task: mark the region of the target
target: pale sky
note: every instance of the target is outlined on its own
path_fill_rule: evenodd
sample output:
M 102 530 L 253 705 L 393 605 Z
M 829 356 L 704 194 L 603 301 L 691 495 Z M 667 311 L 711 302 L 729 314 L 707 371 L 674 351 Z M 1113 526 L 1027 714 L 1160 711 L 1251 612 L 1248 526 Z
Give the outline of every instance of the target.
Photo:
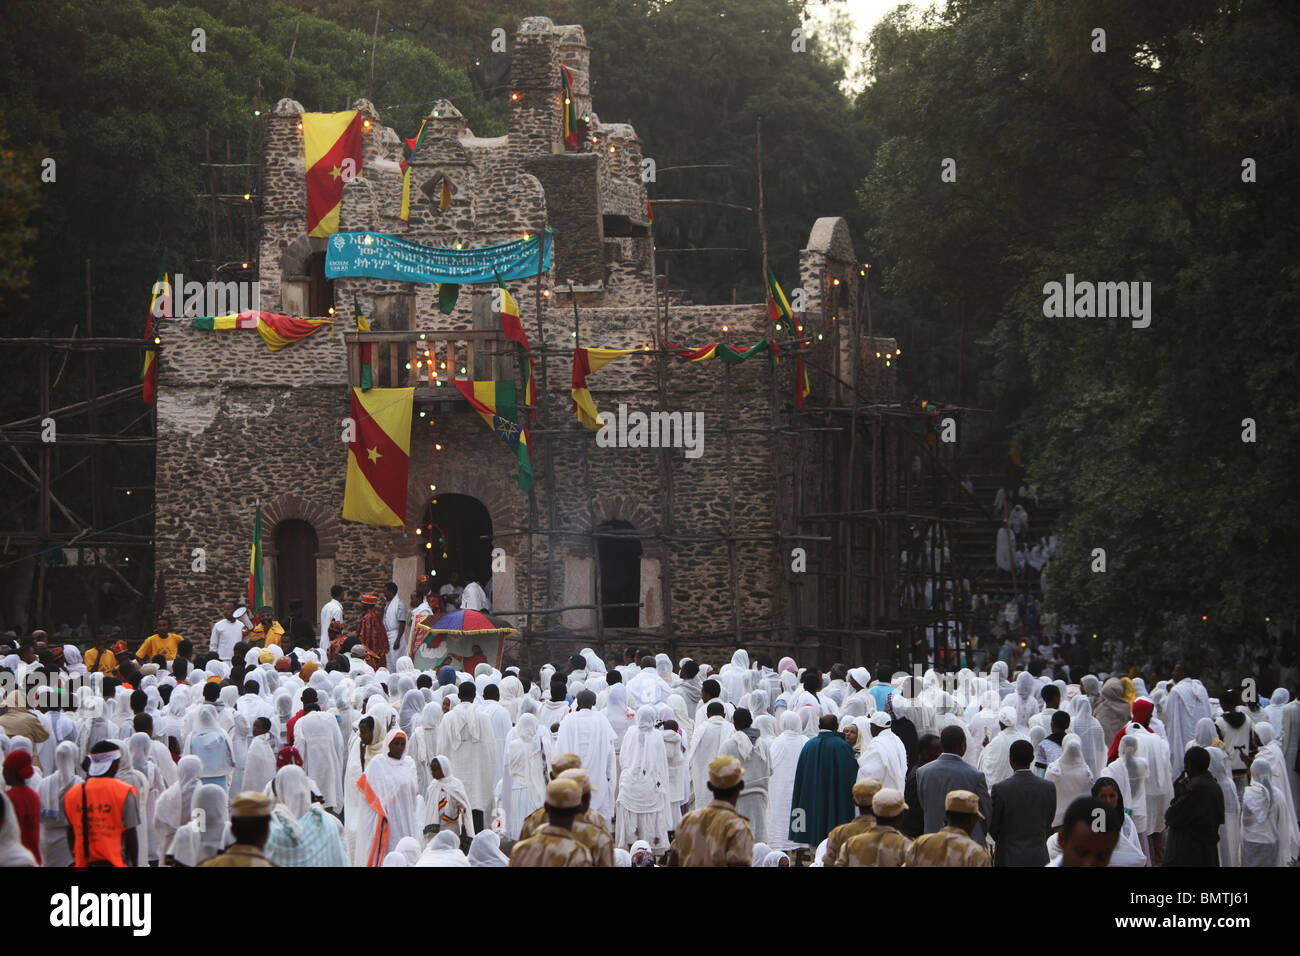
M 896 7 L 908 1 L 919 11 L 932 5 L 931 0 L 834 0 L 828 3 L 813 3 L 807 8 L 814 25 L 810 35 L 815 29 L 815 25 L 826 17 L 833 9 L 848 9 L 855 21 L 855 38 L 857 42 L 856 50 L 855 65 L 865 59 L 867 41 L 871 30 L 879 20 Z

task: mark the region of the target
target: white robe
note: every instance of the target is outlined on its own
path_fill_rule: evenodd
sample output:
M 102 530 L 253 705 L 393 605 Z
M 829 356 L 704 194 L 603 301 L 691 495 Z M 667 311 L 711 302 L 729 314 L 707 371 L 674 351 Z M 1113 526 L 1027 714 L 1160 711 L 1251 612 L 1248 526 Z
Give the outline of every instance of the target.
M 452 774 L 462 782 L 470 803 L 470 809 L 486 812 L 492 807 L 496 782 L 497 750 L 491 718 L 468 700 L 456 704 L 443 718 L 438 729 L 438 752 L 449 759 Z
M 654 667 L 642 669 L 627 683 L 628 705 L 634 712 L 644 705 L 652 705 L 657 709 L 660 704 L 665 702 L 672 692 L 671 688 L 660 676 Z
M 243 783 L 244 790 L 264 792 L 276 772 L 276 760 L 269 741 L 269 734 L 263 734 L 254 737 L 248 748 L 245 760 Z
M 615 784 L 617 773 L 614 730 L 604 714 L 593 709 L 573 711 L 561 721 L 556 743 L 559 753 L 572 753 L 579 756 L 595 790 L 592 795 L 591 807 L 607 819 L 613 814 Z
M 343 779 L 344 743 L 337 719 L 330 713 L 319 711 L 305 714 L 294 726 L 296 746 L 303 760 L 303 770 L 320 790 L 325 807 L 336 812 L 344 808 Z
M 385 753 L 371 760 L 362 776 L 378 799 L 388 822 L 387 846 L 392 849 L 405 837 L 420 839 L 422 830 L 416 808 L 418 794 L 414 764 L 408 756 L 396 761 Z M 366 866 L 381 818 L 369 804 L 363 794 L 359 804 L 359 818 L 353 855 L 353 866 Z
M 506 708 L 497 701 L 483 699 L 477 705 L 480 711 L 487 715 L 492 727 L 497 754 L 497 759 L 494 769 L 494 790 L 499 782 L 506 782 L 508 775 L 506 769 L 506 752 L 507 736 L 512 729 L 512 722 Z M 507 787 L 503 785 L 503 803 L 505 800 Z
M 907 757 L 905 745 L 889 728 L 885 728 L 867 742 L 863 749 L 858 761 L 859 767 L 858 780 L 873 778 L 880 780 L 883 789 L 896 789 L 901 793 L 905 790 L 907 769 Z
M 692 809 L 701 809 L 711 801 L 713 795 L 707 788 L 709 763 L 720 754 L 722 746 L 735 730 L 724 717 L 716 716 L 697 724 L 688 755 L 693 792 Z
M 1017 740 L 1029 740 L 1029 736 L 1016 727 L 1005 728 L 984 747 L 980 755 L 978 768 L 985 776 L 990 793 L 995 784 L 1010 777 L 1014 771 L 1010 764 L 1009 751 L 1011 744 Z
M 769 749 L 771 769 L 768 784 L 768 806 L 767 843 L 775 850 L 790 850 L 800 845 L 788 840 L 795 775 L 800 754 L 808 740 L 802 733 L 786 730 L 771 742 Z
M 1196 723 L 1202 718 L 1211 718 L 1208 694 L 1201 682 L 1188 676 L 1171 687 L 1167 697 L 1162 701 L 1164 723 L 1170 752 L 1172 776 L 1176 777 L 1182 773 L 1185 751 L 1188 743 L 1194 739 Z

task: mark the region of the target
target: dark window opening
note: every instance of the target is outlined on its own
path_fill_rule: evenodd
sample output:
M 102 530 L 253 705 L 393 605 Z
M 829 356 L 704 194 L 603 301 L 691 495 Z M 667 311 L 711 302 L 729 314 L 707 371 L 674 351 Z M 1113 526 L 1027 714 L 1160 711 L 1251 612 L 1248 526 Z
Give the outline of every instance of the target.
M 637 605 L 640 600 L 642 543 L 638 538 L 601 537 L 596 539 L 600 578 L 600 600 L 603 626 L 610 628 L 634 628 L 640 626 L 640 609 Z M 633 525 L 620 519 L 601 523 L 596 531 L 603 534 L 635 531 Z M 621 604 L 634 605 L 627 607 L 609 607 Z
M 460 573 L 461 587 L 470 580 L 479 581 L 487 591 L 491 581 L 492 524 L 490 514 L 482 502 L 471 496 L 456 494 L 438 494 L 426 508 L 419 536 L 423 556 L 422 564 L 436 590 L 451 582 L 452 571 Z
M 333 281 L 327 278 L 325 274 L 326 252 L 312 252 L 308 259 L 307 268 L 309 280 L 308 307 L 308 315 L 312 317 L 327 317 L 333 305 Z
M 318 547 L 317 535 L 311 524 L 300 519 L 288 519 L 277 524 L 274 536 L 276 551 L 275 608 L 282 619 L 287 616 L 290 600 L 302 600 L 305 613 L 310 618 L 317 601 L 316 563 Z M 250 613 L 256 613 L 256 609 L 250 609 Z
M 605 238 L 645 238 L 650 236 L 649 225 L 633 222 L 629 216 L 616 214 L 604 214 L 602 218 L 603 234 Z

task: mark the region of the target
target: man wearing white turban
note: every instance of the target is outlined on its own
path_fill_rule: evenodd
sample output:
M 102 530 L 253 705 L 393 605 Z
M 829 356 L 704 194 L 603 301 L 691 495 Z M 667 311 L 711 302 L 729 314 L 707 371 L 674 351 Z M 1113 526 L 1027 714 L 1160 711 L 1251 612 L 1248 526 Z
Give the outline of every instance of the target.
M 882 710 L 876 712 L 868 721 L 871 737 L 864 745 L 858 761 L 859 769 L 857 781 L 872 778 L 880 781 L 883 789 L 893 789 L 902 792 L 905 786 L 908 766 L 906 749 L 903 743 L 892 731 L 892 717 Z

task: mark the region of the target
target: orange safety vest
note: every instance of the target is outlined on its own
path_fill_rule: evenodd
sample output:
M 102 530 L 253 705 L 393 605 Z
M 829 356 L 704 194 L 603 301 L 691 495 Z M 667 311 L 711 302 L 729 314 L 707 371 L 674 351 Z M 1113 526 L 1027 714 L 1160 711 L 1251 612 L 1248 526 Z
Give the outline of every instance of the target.
M 90 860 L 108 863 L 116 867 L 126 867 L 122 852 L 122 838 L 124 830 L 122 824 L 124 804 L 128 796 L 137 793 L 133 786 L 115 778 L 91 777 L 80 786 L 69 789 L 64 800 L 66 815 L 74 833 L 75 865 L 82 868 L 88 865 L 85 829 L 90 831 Z M 84 802 L 89 782 L 98 784 L 89 803 Z

